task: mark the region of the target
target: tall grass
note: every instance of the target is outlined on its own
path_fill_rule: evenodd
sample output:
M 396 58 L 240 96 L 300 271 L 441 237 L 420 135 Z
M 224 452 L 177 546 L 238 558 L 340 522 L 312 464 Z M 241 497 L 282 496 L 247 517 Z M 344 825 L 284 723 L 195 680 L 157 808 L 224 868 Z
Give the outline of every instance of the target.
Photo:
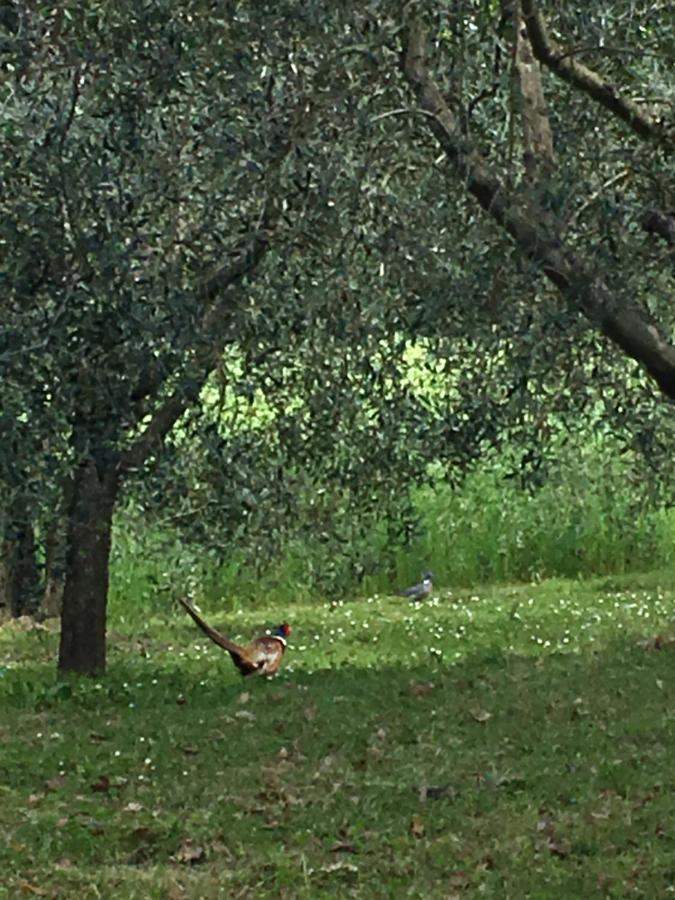
M 365 538 L 340 552 L 368 562 L 367 573 L 361 580 L 346 566 L 337 587 L 346 594 L 386 592 L 418 578 L 423 570 L 433 570 L 437 584 L 458 587 L 489 583 L 530 581 L 553 577 L 573 578 L 617 574 L 670 566 L 674 563 L 675 510 L 655 504 L 636 473 L 636 461 L 618 454 L 604 441 L 599 440 L 560 453 L 559 462 L 538 488 L 525 490 L 508 473 L 505 457 L 491 456 L 455 489 L 440 479 L 432 486 L 413 489 L 413 498 L 420 515 L 420 536 L 407 547 L 387 548 L 388 523 L 384 520 Z M 263 571 L 254 573 L 237 553 L 215 555 L 181 542 L 175 535 L 142 522 L 124 511 L 117 519 L 111 573 L 111 609 L 113 618 L 138 619 L 170 613 L 172 597 L 192 592 L 202 603 L 231 608 L 254 605 L 272 596 L 284 604 L 317 598 L 317 586 L 334 563 L 335 548 L 322 542 L 290 540 L 281 555 Z

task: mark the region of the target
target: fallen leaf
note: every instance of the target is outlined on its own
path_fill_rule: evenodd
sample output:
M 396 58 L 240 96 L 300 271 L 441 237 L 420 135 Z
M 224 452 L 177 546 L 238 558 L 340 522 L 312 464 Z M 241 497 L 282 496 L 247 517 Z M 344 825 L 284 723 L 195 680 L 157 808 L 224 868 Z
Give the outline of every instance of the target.
M 312 706 L 308 706 L 303 709 L 303 714 L 305 721 L 310 722 L 314 720 L 316 716 L 316 708 Z
M 455 793 L 454 789 L 448 784 L 439 786 L 421 785 L 418 790 L 418 797 L 421 802 L 425 802 L 427 800 L 437 800 L 446 797 L 454 799 Z
M 345 842 L 336 842 L 330 849 L 330 853 L 344 853 L 357 854 L 358 850 L 351 843 Z
M 124 811 L 133 812 L 138 812 L 143 810 L 143 805 L 135 801 L 131 801 L 124 807 Z
M 110 781 L 109 777 L 104 774 L 98 777 L 100 778 L 90 786 L 93 792 L 104 793 L 109 792 L 110 788 Z
M 610 813 L 608 809 L 602 809 L 600 810 L 590 812 L 590 818 L 596 821 L 604 820 L 608 820 L 610 817 Z
M 427 696 L 434 690 L 434 684 L 430 682 L 419 682 L 409 686 L 409 692 L 411 696 L 419 698 Z
M 319 871 L 326 874 L 340 873 L 351 874 L 358 874 L 358 867 L 354 864 L 342 862 L 338 862 L 321 867 Z
M 186 865 L 195 865 L 206 861 L 206 850 L 201 846 L 194 844 L 191 838 L 186 838 L 183 842 L 174 856 L 176 862 Z
M 555 840 L 552 838 L 548 840 L 546 845 L 548 850 L 554 855 L 561 859 L 567 858 L 570 852 L 564 848 Z
M 91 742 L 98 743 L 107 740 L 107 736 L 96 732 L 91 732 L 89 736 Z
M 19 884 L 20 890 L 23 894 L 30 894 L 38 896 L 49 896 L 49 892 L 34 885 L 24 880 Z
M 189 745 L 185 745 L 180 747 L 182 752 L 187 755 L 197 755 L 199 752 L 199 748 Z
M 425 827 L 421 817 L 417 815 L 413 815 L 411 819 L 410 826 L 410 831 L 413 836 L 417 839 L 424 837 L 425 833 Z
M 538 832 L 542 832 L 547 834 L 552 835 L 554 831 L 554 824 L 552 820 L 548 817 L 543 817 L 538 820 L 536 828 Z
M 118 775 L 110 778 L 111 787 L 118 788 L 123 787 L 128 784 L 128 778 L 124 776 Z
M 491 717 L 491 713 L 483 709 L 478 708 L 470 710 L 470 714 L 473 719 L 477 722 L 482 724 L 488 721 Z
M 240 704 L 244 704 L 248 702 L 249 701 L 251 696 L 250 692 L 246 691 L 241 693 L 238 699 Z

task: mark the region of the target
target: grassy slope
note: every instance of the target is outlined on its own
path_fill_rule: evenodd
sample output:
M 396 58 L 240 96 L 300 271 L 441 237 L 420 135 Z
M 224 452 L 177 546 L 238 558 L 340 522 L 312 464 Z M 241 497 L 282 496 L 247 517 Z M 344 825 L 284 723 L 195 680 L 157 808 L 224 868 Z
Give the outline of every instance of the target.
M 675 776 L 674 649 L 646 650 L 638 640 L 670 631 L 675 617 L 675 582 L 671 574 L 586 583 L 564 582 L 452 594 L 441 591 L 435 601 L 418 607 L 384 596 L 337 606 L 294 606 L 292 645 L 282 675 L 273 681 L 241 682 L 226 656 L 204 642 L 187 617 L 155 619 L 139 634 L 112 633 L 109 675 L 99 683 L 54 685 L 54 632 L 0 629 L 0 895 L 88 898 L 333 897 L 662 897 L 675 890 L 675 834 L 672 817 Z M 214 622 L 240 637 L 287 617 L 287 610 L 272 605 L 249 614 L 213 614 Z

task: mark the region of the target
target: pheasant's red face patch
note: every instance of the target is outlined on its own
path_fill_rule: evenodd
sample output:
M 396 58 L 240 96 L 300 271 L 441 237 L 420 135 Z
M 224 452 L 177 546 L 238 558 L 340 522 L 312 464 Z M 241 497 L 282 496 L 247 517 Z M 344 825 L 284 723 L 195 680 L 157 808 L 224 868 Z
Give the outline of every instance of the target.
M 283 623 L 280 627 L 280 631 L 281 631 L 284 637 L 288 637 L 292 632 L 292 630 L 291 626 L 287 623 Z

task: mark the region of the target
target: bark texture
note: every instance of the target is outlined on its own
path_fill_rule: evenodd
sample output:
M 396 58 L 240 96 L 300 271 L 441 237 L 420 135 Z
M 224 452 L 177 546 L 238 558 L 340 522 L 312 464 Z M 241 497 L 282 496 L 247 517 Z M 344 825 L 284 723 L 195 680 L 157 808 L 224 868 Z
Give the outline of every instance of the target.
M 83 461 L 75 470 L 68 512 L 67 543 L 58 668 L 60 674 L 73 673 L 88 675 L 103 674 L 106 663 L 106 622 L 111 536 L 113 511 L 118 489 L 118 477 L 114 468 L 100 473 L 91 458 Z

